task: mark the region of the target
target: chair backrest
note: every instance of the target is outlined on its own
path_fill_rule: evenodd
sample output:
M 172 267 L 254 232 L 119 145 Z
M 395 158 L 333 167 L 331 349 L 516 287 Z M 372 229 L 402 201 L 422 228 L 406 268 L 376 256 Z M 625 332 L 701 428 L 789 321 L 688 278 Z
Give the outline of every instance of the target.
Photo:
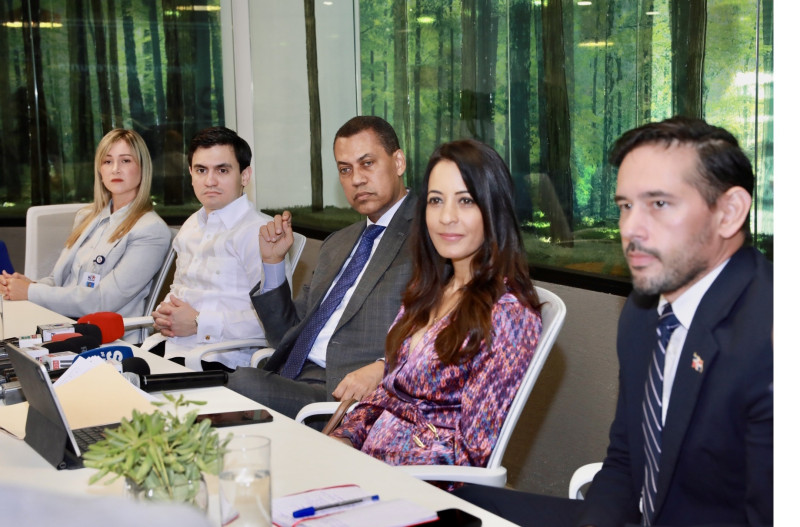
M 555 342 L 564 322 L 566 314 L 566 306 L 560 298 L 549 290 L 536 286 L 536 291 L 541 305 L 542 329 L 536 351 L 517 392 L 511 404 L 506 418 L 502 426 L 495 446 L 487 463 L 487 468 L 499 468 L 514 429 L 525 406 L 531 391 Z
M 170 247 L 162 265 L 158 272 L 154 277 L 152 282 L 150 291 L 145 301 L 145 307 L 142 316 L 149 316 L 153 311 L 160 298 L 162 297 L 161 292 L 164 286 L 166 279 L 173 270 L 176 257 L 176 252 L 170 243 Z M 152 327 L 143 327 L 141 330 L 140 343 L 149 336 Z M 171 228 L 171 239 L 173 241 L 179 229 Z
M 88 205 L 84 203 L 65 204 L 34 206 L 27 209 L 26 224 L 25 275 L 34 281 L 50 275 L 69 235 L 72 231 L 75 216 L 78 210 Z

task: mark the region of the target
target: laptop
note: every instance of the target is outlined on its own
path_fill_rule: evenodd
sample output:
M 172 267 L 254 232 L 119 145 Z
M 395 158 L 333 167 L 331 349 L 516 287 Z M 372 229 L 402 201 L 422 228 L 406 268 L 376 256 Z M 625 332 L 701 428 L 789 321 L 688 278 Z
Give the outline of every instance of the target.
M 104 429 L 117 427 L 120 423 L 71 430 L 45 366 L 12 343 L 6 341 L 4 344 L 25 396 L 29 404 L 24 441 L 57 469 L 74 469 L 83 467 L 81 456 L 91 444 L 100 440 Z

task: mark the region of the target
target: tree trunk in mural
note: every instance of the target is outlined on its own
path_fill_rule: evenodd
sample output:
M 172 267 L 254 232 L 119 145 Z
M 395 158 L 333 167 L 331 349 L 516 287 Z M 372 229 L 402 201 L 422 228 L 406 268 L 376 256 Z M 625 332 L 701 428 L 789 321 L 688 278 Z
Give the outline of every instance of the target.
M 416 28 L 414 32 L 414 47 L 415 53 L 414 58 L 412 82 L 413 88 L 413 94 L 414 122 L 416 127 L 419 128 L 422 121 L 421 114 L 421 99 L 420 95 L 421 85 L 421 69 L 422 65 L 421 48 L 422 44 L 421 31 L 421 24 L 416 24 Z M 407 157 L 407 163 L 411 164 L 414 168 L 413 173 L 416 179 L 421 178 L 427 164 L 428 153 L 421 152 L 421 133 L 415 133 L 413 139 L 413 147 L 411 151 L 406 153 Z M 415 11 L 419 17 L 422 15 L 420 1 L 416 0 Z
M 125 57 L 126 63 L 127 92 L 131 118 L 133 125 L 133 129 L 141 133 L 143 130 L 143 124 L 146 120 L 143 98 L 137 67 L 137 63 L 136 46 L 134 36 L 131 0 L 124 0 L 121 7 L 122 11 L 122 19 Z
M 71 156 L 76 162 L 75 186 L 77 196 L 92 196 L 94 181 L 93 153 L 95 148 L 93 133 L 93 129 L 95 122 L 94 109 L 91 103 L 91 94 L 87 88 L 90 84 L 88 60 L 88 42 L 89 38 L 86 24 L 69 24 L 67 28 L 69 35 L 69 59 L 74 71 L 69 77 L 69 91 L 71 103 L 69 109 L 72 125 L 72 149 Z M 80 20 L 87 16 L 84 0 L 74 0 L 67 3 L 67 19 Z
M 310 114 L 309 118 L 310 134 L 310 160 L 312 211 L 318 212 L 323 210 L 323 170 L 321 156 L 321 114 L 319 90 L 319 79 L 316 36 L 315 0 L 304 0 L 305 24 L 305 33 L 309 105 Z
M 149 11 L 150 29 L 150 44 L 152 56 L 154 77 L 154 90 L 156 105 L 156 122 L 162 121 L 166 115 L 166 109 L 165 94 L 162 76 L 161 47 L 159 26 L 158 21 L 159 5 L 157 1 L 148 2 Z
M 163 0 L 164 20 L 164 34 L 165 54 L 167 58 L 166 95 L 166 120 L 165 139 L 174 136 L 185 137 L 183 128 L 185 102 L 183 95 L 183 78 L 181 64 L 189 62 L 187 50 L 181 49 L 181 44 L 177 18 L 174 14 L 168 17 L 167 12 L 176 13 L 178 0 Z M 166 173 L 164 179 L 164 203 L 168 205 L 183 204 L 183 174 L 176 174 Z M 194 130 L 189 134 L 191 135 L 200 130 Z
M 497 40 L 497 18 L 492 12 L 492 6 L 490 0 L 464 0 L 462 7 L 462 57 L 474 57 L 474 60 L 464 60 L 462 67 L 461 110 L 461 136 L 472 137 L 494 147 L 493 104 L 492 100 L 495 84 Z
M 515 187 L 514 204 L 520 221 L 530 221 L 533 216 L 530 182 L 531 171 L 530 152 L 532 148 L 530 114 L 530 103 L 531 55 L 530 50 L 532 27 L 532 15 L 530 2 L 526 0 L 512 2 L 509 8 L 509 66 L 510 84 L 509 107 L 510 167 Z
M 30 135 L 29 148 L 31 175 L 31 199 L 32 205 L 51 204 L 50 188 L 49 165 L 46 148 L 49 135 L 47 111 L 44 93 L 35 83 L 37 79 L 42 79 L 42 62 L 41 41 L 38 27 L 39 23 L 40 9 L 39 0 L 31 0 L 29 11 L 23 10 L 23 32 L 26 76 L 27 84 L 27 129 Z M 33 18 L 28 18 L 27 13 L 32 13 Z
M 647 0 L 640 11 L 639 18 L 639 27 L 636 58 L 637 76 L 636 125 L 643 124 L 651 121 L 652 91 L 652 61 L 653 27 L 653 16 L 646 14 L 654 11 L 653 0 Z
M 108 66 L 107 43 L 104 28 L 104 21 L 102 11 L 103 2 L 100 0 L 90 0 L 92 15 L 92 22 L 93 40 L 95 52 L 96 68 L 96 73 L 99 95 L 97 99 L 100 109 L 101 128 L 104 134 L 113 128 L 112 118 L 111 97 Z
M 392 7 L 392 13 L 394 36 L 394 63 L 393 82 L 394 104 L 392 125 L 397 133 L 401 143 L 401 148 L 408 149 L 411 144 L 411 135 L 410 112 L 408 96 L 408 23 L 405 0 L 393 0 Z M 410 174 L 407 170 L 406 179 L 409 184 L 420 175 Z
M 110 86 L 110 94 L 112 110 L 112 128 L 120 128 L 124 127 L 123 118 L 123 112 L 120 83 L 121 73 L 119 65 L 119 53 L 118 48 L 116 2 L 109 2 L 106 4 L 107 8 L 106 24 L 108 29 L 108 63 L 107 70 L 109 74 Z
M 20 151 L 17 145 L 19 140 L 17 130 L 21 131 L 23 127 L 19 114 L 22 107 L 14 104 L 15 112 L 0 111 L 0 129 L 8 132 L 0 143 L 0 186 L 5 187 L 6 191 L 3 201 L 16 202 L 21 198 L 21 175 L 22 167 Z M 9 57 L 8 31 L 0 30 L 0 57 Z M 0 82 L 0 101 L 10 101 L 12 97 L 10 82 Z M 0 2 L 0 20 L 11 20 L 11 8 L 4 2 Z M 10 61 L 6 60 L 0 64 L 0 79 L 10 77 L 11 70 Z
M 545 107 L 540 109 L 540 118 L 544 120 L 546 133 L 543 139 L 543 172 L 548 176 L 556 199 L 542 199 L 545 214 L 550 223 L 550 233 L 553 241 L 572 247 L 573 211 L 573 186 L 570 167 L 571 139 L 568 93 L 564 69 L 565 57 L 564 37 L 561 0 L 550 0 L 542 9 L 542 61 L 544 65 L 544 76 L 540 80 L 540 88 L 544 95 Z
M 672 64 L 673 108 L 675 114 L 691 117 L 703 118 L 703 82 L 707 9 L 706 0 L 671 0 L 672 23 L 672 40 L 673 60 Z

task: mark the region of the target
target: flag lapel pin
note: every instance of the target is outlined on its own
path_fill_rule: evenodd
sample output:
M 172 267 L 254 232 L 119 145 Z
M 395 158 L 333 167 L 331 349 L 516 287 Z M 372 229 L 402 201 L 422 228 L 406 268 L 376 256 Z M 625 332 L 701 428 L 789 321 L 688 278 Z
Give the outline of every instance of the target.
M 694 370 L 699 373 L 702 373 L 703 371 L 704 364 L 702 359 L 697 353 L 693 353 L 693 356 L 691 365 Z

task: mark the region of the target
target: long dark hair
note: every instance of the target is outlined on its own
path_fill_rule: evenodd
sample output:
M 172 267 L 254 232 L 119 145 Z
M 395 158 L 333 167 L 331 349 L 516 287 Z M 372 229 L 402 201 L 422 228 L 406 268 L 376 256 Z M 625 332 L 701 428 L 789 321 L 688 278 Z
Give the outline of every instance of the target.
M 386 343 L 386 354 L 390 367 L 395 367 L 398 352 L 404 340 L 427 325 L 433 312 L 442 299 L 444 288 L 453 275 L 452 262 L 438 254 L 429 235 L 426 222 L 427 192 L 431 171 L 442 159 L 454 162 L 458 168 L 470 194 L 479 208 L 483 217 L 484 240 L 471 262 L 472 278 L 463 288 L 462 298 L 452 312 L 449 324 L 436 336 L 435 347 L 438 357 L 445 365 L 467 362 L 480 350 L 481 344 L 491 345 L 491 316 L 493 305 L 505 292 L 511 292 L 527 307 L 538 310 L 540 304 L 528 272 L 528 266 L 518 222 L 514 212 L 512 180 L 508 169 L 500 156 L 490 147 L 475 140 L 460 140 L 440 145 L 430 157 L 424 177 L 421 194 L 412 228 L 411 241 L 414 270 L 403 298 L 405 312 L 389 332 Z

